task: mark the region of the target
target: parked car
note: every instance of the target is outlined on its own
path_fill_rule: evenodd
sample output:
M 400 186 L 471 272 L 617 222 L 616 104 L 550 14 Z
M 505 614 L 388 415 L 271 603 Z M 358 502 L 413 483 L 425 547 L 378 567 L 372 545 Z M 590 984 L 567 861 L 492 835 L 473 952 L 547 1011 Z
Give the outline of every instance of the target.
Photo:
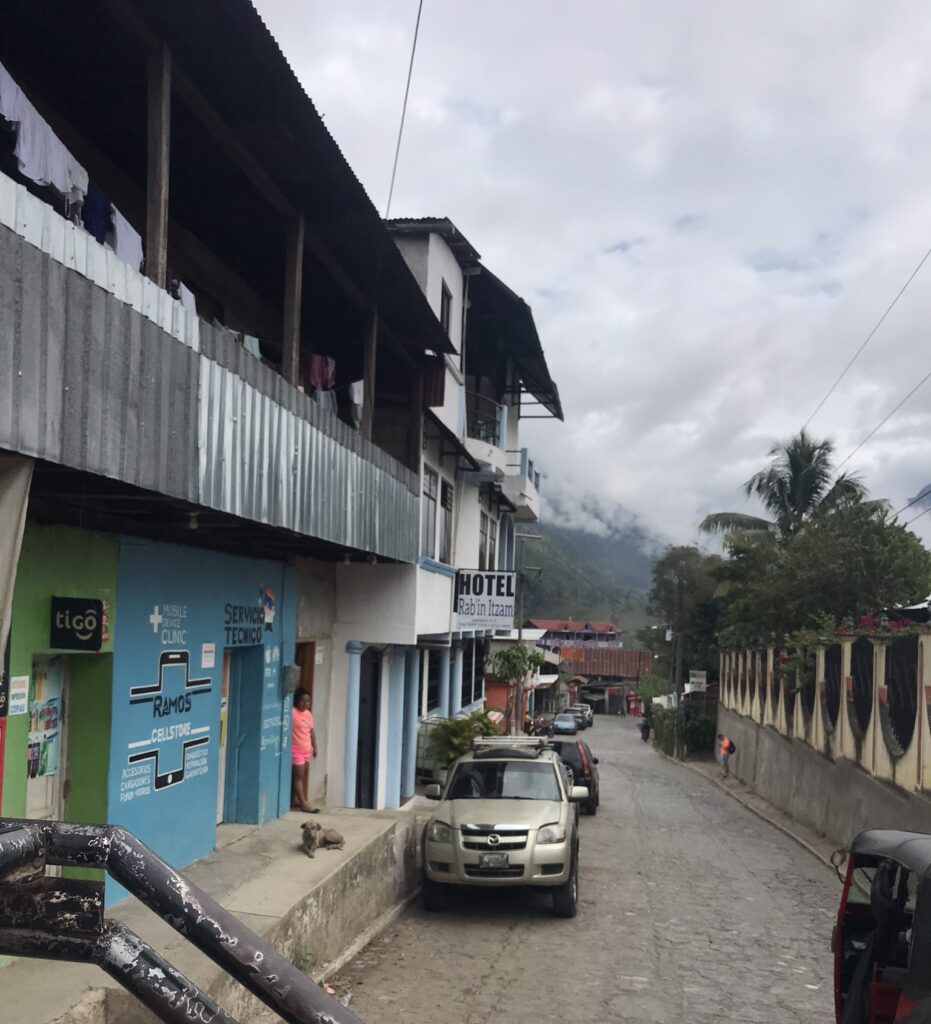
M 591 705 L 583 703 L 578 703 L 567 708 L 568 711 L 575 713 L 581 713 L 584 717 L 586 729 L 594 724 L 594 712 Z
M 550 889 L 554 914 L 574 918 L 578 909 L 579 841 L 577 803 L 589 799 L 588 789 L 568 784 L 566 770 L 557 753 L 544 740 L 507 737 L 488 737 L 475 740 L 473 751 L 453 762 L 442 796 L 438 785 L 427 787 L 426 796 L 440 801 L 424 830 L 422 903 L 428 911 L 444 910 L 451 886 L 524 886 Z
M 573 713 L 563 712 L 556 715 L 552 723 L 552 730 L 553 734 L 573 735 L 577 733 L 579 729 L 579 717 Z
M 585 741 L 580 739 L 563 739 L 553 738 L 549 744 L 559 755 L 565 764 L 569 773 L 570 784 L 585 786 L 589 791 L 589 798 L 581 804 L 582 808 L 588 815 L 595 815 L 600 801 L 600 787 L 598 767 L 599 761 Z

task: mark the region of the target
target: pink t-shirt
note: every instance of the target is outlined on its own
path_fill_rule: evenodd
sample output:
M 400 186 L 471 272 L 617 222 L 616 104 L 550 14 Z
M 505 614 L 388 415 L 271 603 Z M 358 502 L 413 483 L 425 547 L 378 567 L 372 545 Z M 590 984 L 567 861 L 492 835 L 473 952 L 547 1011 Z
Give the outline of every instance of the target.
M 314 728 L 314 719 L 311 711 L 302 711 L 293 706 L 292 711 L 292 749 L 304 752 L 312 749 L 311 732 Z

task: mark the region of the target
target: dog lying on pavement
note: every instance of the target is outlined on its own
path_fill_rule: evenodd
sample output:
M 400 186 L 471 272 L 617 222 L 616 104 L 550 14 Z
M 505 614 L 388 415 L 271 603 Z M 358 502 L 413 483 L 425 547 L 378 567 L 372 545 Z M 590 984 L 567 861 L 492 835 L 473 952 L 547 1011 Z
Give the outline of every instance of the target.
M 315 821 L 309 821 L 302 824 L 302 847 L 305 853 L 311 858 L 315 857 L 315 851 L 320 848 L 341 849 L 345 846 L 345 839 L 339 832 L 331 828 L 326 828 Z

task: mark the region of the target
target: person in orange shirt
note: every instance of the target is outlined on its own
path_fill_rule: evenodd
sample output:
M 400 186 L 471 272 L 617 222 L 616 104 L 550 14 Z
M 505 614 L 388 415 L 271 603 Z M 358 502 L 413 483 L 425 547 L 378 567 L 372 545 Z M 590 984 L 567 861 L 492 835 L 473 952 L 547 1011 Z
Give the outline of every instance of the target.
M 295 692 L 292 710 L 292 740 L 291 744 L 292 762 L 292 788 L 291 807 L 309 813 L 319 813 L 319 808 L 311 807 L 309 801 L 309 774 L 311 758 L 316 758 L 318 753 L 310 695 L 305 689 L 299 689 Z
M 729 775 L 729 759 L 736 749 L 736 747 L 729 738 L 722 734 L 718 734 L 717 738 L 720 744 L 719 749 L 719 759 L 722 766 L 723 775 L 726 779 Z

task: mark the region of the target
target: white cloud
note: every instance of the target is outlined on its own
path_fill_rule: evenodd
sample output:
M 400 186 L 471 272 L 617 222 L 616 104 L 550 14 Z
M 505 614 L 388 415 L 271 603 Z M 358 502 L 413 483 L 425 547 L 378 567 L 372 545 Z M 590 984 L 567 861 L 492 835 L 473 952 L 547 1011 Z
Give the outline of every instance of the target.
M 475 0 L 467 5 L 426 2 L 393 210 L 396 215 L 449 215 L 483 255 L 486 264 L 530 302 L 567 412 L 566 425 L 527 422 L 525 434 L 559 494 L 594 494 L 579 516 L 620 503 L 654 529 L 688 540 L 704 512 L 741 505 L 738 487 L 762 461 L 771 439 L 797 430 L 931 242 L 931 63 L 931 8 L 922 0 L 762 4 L 595 0 L 585 4 Z M 320 0 L 258 0 L 257 5 L 356 172 L 380 208 L 387 192 L 416 4 L 389 0 L 334 4 Z M 834 438 L 843 457 L 931 366 L 931 263 L 811 427 Z M 931 426 L 931 382 L 851 463 L 876 494 L 902 504 L 931 478 L 926 436 Z M 931 536 L 931 515 L 915 524 Z

